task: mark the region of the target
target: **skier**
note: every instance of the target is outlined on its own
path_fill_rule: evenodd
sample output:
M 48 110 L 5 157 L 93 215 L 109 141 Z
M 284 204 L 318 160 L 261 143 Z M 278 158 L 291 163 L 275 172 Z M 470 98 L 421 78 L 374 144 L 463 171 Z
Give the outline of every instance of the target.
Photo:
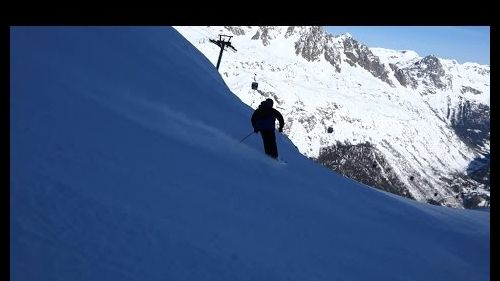
M 251 120 L 252 125 L 255 133 L 260 132 L 263 141 L 265 153 L 271 157 L 277 159 L 278 157 L 278 152 L 276 144 L 275 127 L 275 122 L 277 118 L 279 122 L 279 132 L 283 131 L 284 124 L 284 120 L 282 114 L 277 110 L 273 108 L 273 100 L 268 98 L 259 105 L 258 109 L 256 109 L 252 115 Z

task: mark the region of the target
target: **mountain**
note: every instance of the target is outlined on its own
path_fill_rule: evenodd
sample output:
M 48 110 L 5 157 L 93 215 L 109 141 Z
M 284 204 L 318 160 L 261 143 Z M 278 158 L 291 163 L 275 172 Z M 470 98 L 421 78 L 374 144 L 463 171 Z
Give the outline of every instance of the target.
M 240 280 L 490 280 L 490 212 L 448 208 L 422 203 L 368 187 L 329 170 L 299 153 L 287 137 L 278 134 L 279 153 L 289 164 L 281 165 L 265 155 L 260 137 L 255 134 L 240 144 L 248 129 L 246 125 L 252 110 L 231 92 L 211 62 L 171 27 L 10 27 L 10 280 L 104 280 L 108 281 L 205 280 L 229 281 Z
M 255 109 L 264 98 L 272 98 L 287 120 L 284 132 L 296 145 L 303 154 L 342 174 L 372 186 L 414 199 L 454 207 L 471 206 L 469 196 L 474 193 L 475 207 L 489 203 L 489 184 L 478 180 L 468 172 L 468 166 L 477 159 L 485 159 L 489 152 L 489 66 L 468 63 L 460 64 L 453 60 L 440 59 L 432 55 L 422 57 L 412 50 L 392 50 L 381 48 L 371 48 L 357 41 L 348 33 L 337 36 L 328 35 L 320 26 L 295 27 L 291 26 L 211 26 L 207 27 L 187 26 L 174 27 L 215 65 L 221 48 L 209 42 L 220 34 L 232 36 L 231 41 L 236 50 L 227 49 L 223 54 L 219 71 L 230 89 L 245 103 Z M 255 91 L 249 86 L 255 80 L 259 85 Z M 489 169 L 489 165 L 483 165 L 483 169 Z

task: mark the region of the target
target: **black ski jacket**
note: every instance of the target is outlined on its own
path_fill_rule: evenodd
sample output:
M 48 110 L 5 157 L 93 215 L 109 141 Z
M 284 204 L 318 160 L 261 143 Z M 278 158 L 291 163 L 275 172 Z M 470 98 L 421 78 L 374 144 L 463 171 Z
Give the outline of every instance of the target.
M 258 109 L 256 109 L 252 115 L 251 120 L 253 128 L 257 131 L 266 130 L 270 130 L 275 131 L 275 122 L 277 118 L 279 122 L 279 128 L 283 130 L 284 124 L 284 119 L 281 113 L 277 110 L 272 107 L 269 103 L 264 102 L 259 105 Z

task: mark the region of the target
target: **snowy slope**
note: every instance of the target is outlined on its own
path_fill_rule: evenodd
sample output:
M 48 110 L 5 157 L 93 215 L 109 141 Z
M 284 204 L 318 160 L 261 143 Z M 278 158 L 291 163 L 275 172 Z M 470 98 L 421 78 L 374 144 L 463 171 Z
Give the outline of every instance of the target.
M 285 26 L 265 27 L 175 26 L 177 30 L 209 59 L 212 63 L 216 64 L 220 48 L 209 41 L 223 34 L 234 36 L 231 41 L 237 52 L 230 50 L 223 52 L 220 72 L 231 90 L 245 103 L 254 108 L 264 99 L 269 97 L 275 100 L 286 119 L 285 132 L 293 141 L 304 155 L 316 158 L 321 155 L 322 149 L 334 146 L 339 142 L 351 145 L 371 144 L 374 148 L 373 152 L 387 163 L 382 169 L 395 178 L 416 200 L 442 199 L 445 205 L 460 207 L 464 203 L 452 186 L 462 186 L 461 192 L 485 187 L 468 179 L 466 175 L 467 168 L 474 159 L 483 158 L 489 151 L 489 130 L 472 136 L 469 127 L 461 129 L 466 133 L 458 135 L 454 126 L 463 123 L 459 117 L 465 114 L 470 102 L 486 106 L 489 113 L 489 67 L 469 63 L 460 65 L 455 62 L 429 57 L 421 57 L 413 51 L 400 51 L 368 47 L 358 43 L 349 33 L 334 37 L 327 34 L 319 27 L 289 27 Z M 250 89 L 255 76 L 259 86 L 257 91 Z M 462 140 L 461 136 L 473 139 L 470 146 Z
M 11 31 L 10 98 L 10 280 L 348 280 L 489 280 L 489 212 L 445 208 L 421 203 L 369 188 L 339 175 L 313 162 L 298 152 L 286 136 L 278 135 L 279 155 L 288 161 L 287 165 L 278 164 L 264 155 L 258 134 L 238 143 L 251 129 L 249 119 L 252 109 L 240 101 L 227 87 L 211 63 L 171 27 L 12 27 Z

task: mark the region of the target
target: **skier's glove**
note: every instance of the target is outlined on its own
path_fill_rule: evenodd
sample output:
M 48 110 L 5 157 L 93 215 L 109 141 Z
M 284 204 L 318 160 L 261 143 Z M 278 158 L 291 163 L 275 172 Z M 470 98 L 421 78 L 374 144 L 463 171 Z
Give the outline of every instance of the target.
M 283 128 L 281 126 L 278 131 L 281 132 L 283 132 Z

